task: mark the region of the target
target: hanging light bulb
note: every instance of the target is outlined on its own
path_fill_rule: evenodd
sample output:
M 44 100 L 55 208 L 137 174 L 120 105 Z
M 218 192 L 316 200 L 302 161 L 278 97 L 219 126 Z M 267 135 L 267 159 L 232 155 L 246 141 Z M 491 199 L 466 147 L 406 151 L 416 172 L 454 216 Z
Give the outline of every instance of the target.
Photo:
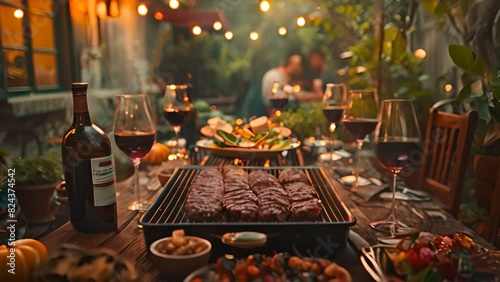
M 420 48 L 420 49 L 415 50 L 414 52 L 414 56 L 419 59 L 423 59 L 427 56 L 427 52 L 423 49 Z
M 262 12 L 266 12 L 269 11 L 270 7 L 270 5 L 269 1 L 265 0 L 261 0 L 259 5 L 260 9 Z
M 252 31 L 250 34 L 250 39 L 254 41 L 258 40 L 259 36 L 259 35 L 256 31 Z
M 222 23 L 219 21 L 215 21 L 213 24 L 213 26 L 214 30 L 218 31 L 222 29 Z
M 200 26 L 197 25 L 192 28 L 192 33 L 195 35 L 200 35 L 202 32 L 202 30 Z
M 453 89 L 453 85 L 449 83 L 447 84 L 446 84 L 444 88 L 446 89 L 444 90 L 448 92 L 451 91 Z
M 138 6 L 138 14 L 142 16 L 143 16 L 147 15 L 148 11 L 148 9 L 146 5 L 147 4 L 141 3 Z
M 227 40 L 232 40 L 234 36 L 233 32 L 229 30 L 227 31 L 226 31 L 224 35 Z
M 22 19 L 24 16 L 24 11 L 21 9 L 16 9 L 14 12 L 14 17 L 17 19 Z
M 301 27 L 305 26 L 306 22 L 306 19 L 302 16 L 301 16 L 297 18 L 297 22 L 296 20 L 298 26 Z
M 175 10 L 179 8 L 180 6 L 180 4 L 178 0 L 170 0 L 169 3 L 169 7 L 173 10 Z
M 280 27 L 279 27 L 278 31 L 279 35 L 283 36 L 287 34 L 287 30 L 286 27 L 282 26 Z

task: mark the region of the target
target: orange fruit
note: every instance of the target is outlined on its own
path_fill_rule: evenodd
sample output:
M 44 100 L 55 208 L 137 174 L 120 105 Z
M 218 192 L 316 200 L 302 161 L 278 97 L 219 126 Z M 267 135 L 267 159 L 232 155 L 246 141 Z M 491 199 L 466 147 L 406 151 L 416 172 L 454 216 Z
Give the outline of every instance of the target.
M 0 264 L 2 267 L 0 270 L 0 281 L 10 281 L 14 282 L 21 281 L 29 281 L 31 274 L 31 269 L 24 255 L 22 250 L 15 248 L 15 259 L 10 260 L 12 259 L 7 256 L 11 255 L 10 248 L 3 248 L 0 252 Z M 8 272 L 11 268 L 10 264 L 12 261 L 15 267 L 14 273 Z

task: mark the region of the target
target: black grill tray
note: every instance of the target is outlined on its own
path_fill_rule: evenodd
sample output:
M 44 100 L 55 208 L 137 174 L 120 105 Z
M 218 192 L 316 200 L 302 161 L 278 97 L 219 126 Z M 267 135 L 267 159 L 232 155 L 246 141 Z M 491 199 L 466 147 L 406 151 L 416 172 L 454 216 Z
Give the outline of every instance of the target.
M 293 251 L 292 247 L 299 249 L 309 255 L 320 257 L 332 257 L 337 250 L 345 246 L 349 227 L 354 225 L 357 221 L 339 197 L 332 184 L 323 169 L 318 167 L 243 167 L 246 171 L 259 170 L 265 170 L 277 177 L 280 171 L 289 168 L 303 171 L 308 177 L 323 204 L 324 208 L 320 220 L 313 222 L 292 221 L 286 222 L 190 222 L 184 209 L 184 204 L 188 194 L 190 185 L 197 174 L 208 167 L 196 166 L 187 166 L 176 170 L 150 208 L 141 218 L 140 223 L 143 227 L 144 235 L 147 246 L 156 240 L 165 237 L 171 236 L 172 231 L 178 229 L 184 229 L 187 235 L 198 236 L 211 241 L 213 248 L 213 254 L 218 255 L 230 252 L 234 253 L 238 251 L 222 244 L 220 239 L 223 234 L 229 232 L 252 231 L 265 233 L 269 237 L 266 246 L 252 251 L 266 253 L 277 251 Z

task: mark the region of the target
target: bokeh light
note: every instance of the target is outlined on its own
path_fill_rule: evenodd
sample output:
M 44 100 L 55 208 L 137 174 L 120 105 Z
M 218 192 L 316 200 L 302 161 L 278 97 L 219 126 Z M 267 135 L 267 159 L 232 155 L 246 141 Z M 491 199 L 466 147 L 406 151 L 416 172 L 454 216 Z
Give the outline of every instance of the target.
M 174 10 L 178 9 L 180 6 L 180 4 L 178 0 L 170 0 L 169 3 L 169 7 Z
M 202 30 L 200 26 L 196 25 L 197 26 L 193 26 L 192 31 L 193 34 L 196 35 L 200 35 L 202 32 Z
M 265 12 L 269 11 L 270 7 L 270 5 L 269 1 L 265 0 L 263 0 L 261 1 L 259 6 L 261 11 Z
M 138 6 L 138 14 L 142 16 L 143 16 L 147 15 L 148 11 L 148 10 L 147 6 L 143 3 L 140 3 Z
M 213 26 L 214 30 L 218 31 L 222 29 L 222 23 L 219 21 L 215 21 L 213 24 Z
M 17 19 L 22 19 L 24 16 L 24 11 L 21 9 L 16 9 L 14 12 L 14 17 Z
M 279 35 L 283 36 L 287 34 L 287 30 L 286 27 L 282 26 L 280 27 L 279 27 L 278 31 Z
M 234 36 L 233 32 L 231 31 L 226 31 L 224 35 L 227 40 L 232 40 Z
M 423 59 L 427 56 L 427 52 L 423 49 L 420 48 L 420 49 L 415 50 L 414 52 L 414 56 L 419 59 Z
M 250 34 L 250 39 L 254 41 L 258 40 L 259 36 L 259 35 L 256 31 L 252 31 Z
M 157 10 L 154 14 L 154 18 L 159 21 L 163 20 L 164 16 L 162 12 L 158 11 Z
M 445 91 L 449 91 L 448 92 L 452 90 L 453 89 L 453 85 L 449 83 L 444 86 Z
M 306 19 L 302 16 L 300 17 L 298 17 L 296 23 L 297 21 L 297 25 L 300 27 L 301 27 L 305 26 L 306 22 Z

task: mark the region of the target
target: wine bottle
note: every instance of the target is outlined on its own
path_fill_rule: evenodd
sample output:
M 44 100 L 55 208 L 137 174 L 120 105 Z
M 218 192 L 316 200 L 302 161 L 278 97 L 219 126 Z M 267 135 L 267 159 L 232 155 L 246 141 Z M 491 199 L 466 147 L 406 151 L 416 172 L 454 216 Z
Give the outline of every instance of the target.
M 88 83 L 71 83 L 74 111 L 73 122 L 63 139 L 61 147 L 62 151 L 63 165 L 69 204 L 70 220 L 74 228 L 78 231 L 86 233 L 100 233 L 114 231 L 117 227 L 117 220 L 114 164 L 110 141 L 106 134 L 98 127 L 91 122 L 87 104 L 87 93 Z

